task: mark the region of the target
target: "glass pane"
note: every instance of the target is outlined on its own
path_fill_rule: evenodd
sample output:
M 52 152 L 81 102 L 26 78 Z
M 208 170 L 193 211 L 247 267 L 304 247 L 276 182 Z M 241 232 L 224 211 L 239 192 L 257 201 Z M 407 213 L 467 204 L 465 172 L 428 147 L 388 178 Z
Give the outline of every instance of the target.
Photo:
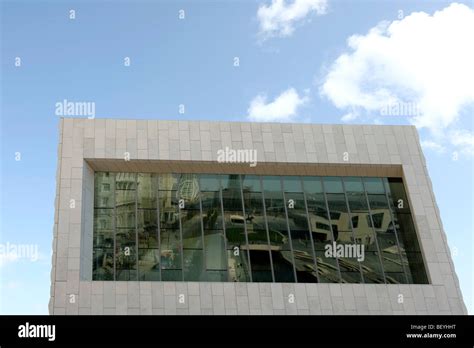
M 116 190 L 135 190 L 136 188 L 136 174 L 134 173 L 116 173 L 115 176 Z
M 409 266 L 404 268 L 411 283 L 418 284 L 427 284 L 428 280 L 417 237 L 411 214 L 406 214 L 400 213 L 396 215 L 396 220 L 395 225 L 398 226 L 398 238 L 400 243 L 400 247 L 402 251 L 402 259 L 404 263 L 408 263 Z
M 203 250 L 199 249 L 187 250 L 186 249 L 183 251 L 184 259 L 184 264 L 183 269 L 184 277 L 184 281 L 206 281 L 206 276 L 204 264 L 204 259 Z
M 263 176 L 262 178 L 263 184 L 263 188 L 265 192 L 282 192 L 281 179 L 279 176 Z
M 162 279 L 162 281 L 182 281 L 183 279 L 183 272 L 182 270 L 162 269 L 161 273 Z
M 135 208 L 134 203 L 133 205 L 129 205 L 118 207 L 116 207 L 116 227 L 119 228 L 135 228 Z
M 202 192 L 201 194 L 203 215 L 202 219 L 203 221 L 204 229 L 223 229 L 222 210 L 219 192 Z
M 362 271 L 364 279 L 364 283 L 374 283 L 383 284 L 384 280 L 378 252 L 374 251 L 369 251 L 365 250 L 365 259 L 361 263 L 362 267 Z
M 295 266 L 298 282 L 315 282 L 317 281 L 314 261 L 313 248 L 311 241 L 310 232 L 308 226 L 308 220 L 303 193 L 285 193 L 285 198 L 287 202 L 288 223 L 290 228 Z
M 240 176 L 237 174 L 232 174 L 230 175 L 222 175 L 221 178 L 222 190 L 225 191 L 233 191 L 240 192 L 241 188 L 240 181 Z
M 159 190 L 166 191 L 173 191 L 177 190 L 178 179 L 178 175 L 174 174 L 159 174 L 158 177 L 158 186 Z
M 225 211 L 242 211 L 242 198 L 240 190 L 230 189 L 222 192 L 223 198 L 223 206 Z
M 352 230 L 352 220 L 357 221 L 357 226 L 360 222 L 348 213 L 346 200 L 344 194 L 327 194 L 327 198 L 330 215 L 332 230 L 334 237 L 336 241 L 336 245 L 333 244 L 331 250 L 333 254 L 337 253 L 342 280 L 349 283 L 357 283 L 361 282 L 359 260 L 362 260 L 364 252 L 363 246 L 355 239 Z
M 342 182 L 340 177 L 324 177 L 323 180 L 324 185 L 324 189 L 326 193 L 343 193 L 343 187 Z
M 168 229 L 179 229 L 179 211 L 178 204 L 177 191 L 159 191 L 159 204 L 160 224 L 161 228 Z
M 203 191 L 219 191 L 221 187 L 220 181 L 220 177 L 219 175 L 207 174 L 201 174 L 199 178 L 200 180 L 200 190 Z
M 365 177 L 363 179 L 365 187 L 365 190 L 370 194 L 383 194 L 385 193 L 384 189 L 384 185 L 382 179 L 382 178 Z
M 242 181 L 243 191 L 257 192 L 261 192 L 260 176 L 250 175 L 242 175 Z
M 144 209 L 146 210 L 138 209 L 138 215 L 137 219 L 139 248 L 158 248 L 158 233 L 157 218 L 157 214 L 156 210 L 152 210 Z
M 270 243 L 274 246 L 276 250 L 291 250 L 288 235 L 288 228 L 286 218 L 284 199 L 279 177 L 267 177 L 263 177 L 263 184 L 265 191 L 264 198 L 265 196 L 265 204 L 267 221 L 270 238 Z
M 94 209 L 94 237 L 93 246 L 96 248 L 113 248 L 114 243 L 113 216 L 113 209 Z
M 364 191 L 362 181 L 360 177 L 344 177 L 343 179 L 346 192 L 347 193 L 363 193 Z
M 369 220 L 369 226 L 373 221 L 373 228 L 376 232 L 377 240 L 381 254 L 383 268 L 386 273 L 403 273 L 403 267 L 400 259 L 401 255 L 397 242 L 396 232 L 389 208 L 387 199 L 385 195 L 378 195 L 370 194 L 368 197 L 372 215 L 372 222 Z M 387 279 L 387 282 L 394 283 L 398 277 Z
M 402 179 L 398 178 L 389 178 L 385 181 L 391 209 L 394 217 L 394 225 L 398 239 L 402 261 L 407 277 L 409 283 L 427 284 L 428 280 L 423 260 L 421 255 L 419 243 L 412 217 L 410 213 L 409 204 Z
M 303 181 L 304 191 L 308 194 L 322 193 L 323 191 L 322 187 L 321 178 L 319 177 L 311 177 L 305 176 L 307 177 L 303 177 Z
M 310 222 L 310 228 L 314 244 L 316 256 L 319 280 L 320 282 L 329 283 L 340 282 L 339 270 L 336 257 L 326 256 L 326 252 L 327 247 L 332 247 L 333 240 L 328 213 L 326 208 L 326 204 L 324 196 L 322 193 L 309 193 L 307 196 L 308 213 Z
M 294 272 L 293 267 L 293 259 L 291 251 L 276 250 L 272 246 L 272 257 L 275 282 L 295 282 Z
M 94 206 L 97 208 L 114 208 L 114 197 L 113 193 L 114 185 L 114 180 L 115 176 L 107 172 L 106 173 L 96 172 L 95 175 L 94 200 Z
M 301 181 L 301 177 L 297 176 L 285 176 L 284 178 L 283 176 L 283 181 L 284 191 L 287 192 L 303 192 L 302 187 Z
M 116 190 L 116 206 L 119 207 L 130 206 L 134 208 L 135 206 L 135 191 L 133 190 Z
M 331 246 L 333 243 L 328 241 L 324 242 L 319 241 L 315 243 L 317 263 L 319 280 L 322 283 L 338 283 L 342 281 L 339 274 L 339 269 L 336 257 L 326 256 L 326 245 Z
M 184 209 L 199 209 L 199 191 L 200 193 L 199 184 L 199 179 L 197 174 L 182 174 L 180 177 L 177 190 L 177 196 L 184 201 Z
M 392 209 L 398 213 L 410 213 L 409 201 L 406 194 L 403 183 L 401 178 L 388 178 L 388 180 L 385 180 L 385 185 L 391 204 Z
M 228 278 L 227 271 L 221 270 L 222 271 L 216 270 L 207 270 L 206 273 L 206 280 L 210 282 L 226 282 Z
M 272 282 L 272 276 L 270 260 L 270 255 L 269 251 L 264 249 L 265 248 L 259 249 L 255 248 L 250 250 L 250 255 L 252 274 L 252 278 L 253 282 Z
M 201 215 L 199 210 L 181 210 L 180 214 L 181 218 L 181 224 L 183 239 L 183 244 L 184 248 L 189 249 L 202 249 L 203 242 L 202 238 L 201 223 Z
M 257 193 L 245 192 L 244 195 L 245 217 L 245 221 L 247 226 L 247 232 L 250 234 L 254 230 L 265 230 L 265 220 L 263 210 L 263 197 L 261 193 Z
M 205 253 L 206 263 L 206 270 L 227 270 L 226 249 L 225 247 L 224 234 L 223 230 L 205 230 L 204 233 Z
M 148 281 L 160 281 L 160 254 L 158 249 L 139 249 L 138 259 L 139 271 L 139 280 Z
M 226 236 L 229 249 L 234 246 L 246 246 L 245 228 L 244 227 L 245 222 L 242 211 L 231 212 L 233 211 L 225 211 L 226 219 L 225 223 L 226 227 Z
M 228 260 L 228 281 L 237 282 L 250 282 L 250 270 L 247 253 L 247 248 L 242 248 L 234 247 L 227 250 Z
M 137 280 L 137 269 L 136 234 L 135 229 L 125 229 L 117 229 L 116 234 L 115 250 L 116 260 L 115 259 L 116 274 L 115 276 L 116 280 Z
M 161 252 L 161 261 L 162 269 L 181 269 L 181 243 L 180 230 L 175 230 L 164 229 L 160 230 Z
M 156 197 L 158 188 L 157 187 L 157 180 L 155 176 L 151 174 L 138 174 L 137 181 L 137 194 L 138 208 L 156 209 Z
M 347 197 L 350 211 L 354 213 L 357 212 L 368 212 L 368 206 L 367 199 L 364 193 L 357 193 L 353 192 L 347 194 Z
M 114 280 L 114 254 L 112 248 L 93 248 L 93 280 Z

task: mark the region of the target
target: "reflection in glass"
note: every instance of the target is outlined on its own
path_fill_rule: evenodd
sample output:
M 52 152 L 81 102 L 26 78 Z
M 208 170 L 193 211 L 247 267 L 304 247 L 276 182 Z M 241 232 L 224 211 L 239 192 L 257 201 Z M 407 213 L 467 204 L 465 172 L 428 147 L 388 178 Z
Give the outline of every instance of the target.
M 268 249 L 262 249 L 252 248 L 250 251 L 250 257 L 252 274 L 252 278 L 253 282 L 272 282 L 272 271 L 270 261 L 270 255 Z
M 289 192 L 291 193 L 285 193 L 285 200 L 287 203 L 288 224 L 290 229 L 295 267 L 298 282 L 317 282 L 317 273 L 314 258 L 313 247 L 309 230 L 304 197 L 303 193 Z
M 330 215 L 330 219 L 333 235 L 336 241 L 336 247 L 342 245 L 346 251 L 343 256 L 338 257 L 338 261 L 343 282 L 352 283 L 360 283 L 361 281 L 359 258 L 360 260 L 362 258 L 357 254 L 363 252 L 360 245 L 355 239 L 352 230 L 352 224 L 351 219 L 354 217 L 349 214 L 345 193 L 328 193 L 326 196 Z M 343 185 L 340 177 L 338 181 L 333 178 L 331 182 L 334 187 L 339 187 L 339 184 Z M 345 248 L 347 244 L 350 248 Z M 334 252 L 334 243 L 332 249 Z
M 375 230 L 382 263 L 386 278 L 386 283 L 405 283 L 404 271 L 402 263 L 401 255 L 399 246 L 397 242 L 396 232 L 388 204 L 387 198 L 385 194 L 367 194 L 371 212 L 371 218 L 368 216 L 369 225 Z
M 148 281 L 160 281 L 160 254 L 158 249 L 139 249 L 138 260 L 138 264 L 139 280 Z
M 114 280 L 114 253 L 112 248 L 93 248 L 93 280 Z
M 137 179 L 137 198 L 138 208 L 147 209 L 156 209 L 156 204 L 157 189 L 158 191 L 157 185 L 157 181 L 155 176 L 151 174 L 138 174 Z
M 204 235 L 206 267 L 207 270 L 227 270 L 226 253 L 224 234 L 223 230 L 205 230 Z
M 180 214 L 181 220 L 181 224 L 183 240 L 183 247 L 186 249 L 202 249 L 203 239 L 201 229 L 201 217 L 200 210 L 181 210 Z
M 102 173 L 99 172 L 95 173 L 94 196 L 94 207 L 99 208 L 114 208 L 114 195 L 113 197 L 114 189 L 114 183 L 115 175 L 108 173 Z
M 94 209 L 94 231 L 93 248 L 113 248 L 114 242 L 114 236 L 113 215 L 114 209 Z
M 280 177 L 272 176 L 263 176 L 262 179 L 264 191 L 264 199 L 266 216 L 271 248 L 274 277 L 275 282 L 295 282 L 293 253 L 291 251 L 291 242 L 289 238 L 285 202 L 282 190 L 282 185 Z
M 159 207 L 160 223 L 160 227 L 166 229 L 179 229 L 179 213 L 178 202 L 177 191 L 159 191 Z
M 222 210 L 219 192 L 201 192 L 202 206 L 202 211 L 203 215 L 202 217 L 204 229 L 223 229 Z
M 137 269 L 136 234 L 135 229 L 131 229 L 117 228 L 115 239 L 115 280 L 137 280 Z
M 160 229 L 161 255 L 161 261 L 162 269 L 181 269 L 181 242 L 180 231 L 178 230 Z
M 206 275 L 204 263 L 204 257 L 202 249 L 184 249 L 183 254 L 184 256 L 183 260 L 184 264 L 183 267 L 184 281 L 206 281 Z
M 325 283 L 329 283 L 340 282 L 339 268 L 337 258 L 325 256 L 326 246 L 332 246 L 334 241 L 330 224 L 328 210 L 327 212 L 325 196 L 322 192 L 322 185 L 319 178 L 309 177 L 304 177 L 304 187 L 306 194 L 308 212 L 308 216 L 310 223 L 310 229 L 314 245 L 319 281 Z
M 96 172 L 94 187 L 93 255 L 93 280 L 212 281 L 266 282 L 383 283 L 428 283 L 420 246 L 404 185 L 400 178 L 283 176 L 264 176 L 250 175 L 110 173 Z M 363 260 L 357 261 L 357 255 L 327 255 L 326 250 L 334 247 L 334 243 L 345 246 L 364 246 Z
M 369 214 L 369 207 L 365 192 L 361 191 L 362 183 L 361 178 L 352 178 L 343 180 L 347 190 L 347 197 L 350 213 L 355 241 L 356 245 L 364 245 L 364 260 L 360 262 L 361 270 L 365 283 L 384 283 L 384 277 L 383 273 L 376 241 L 376 234 L 372 226 L 372 221 Z
M 158 236 L 157 215 L 157 211 L 149 209 L 139 209 L 137 217 L 137 228 L 139 248 L 158 248 Z

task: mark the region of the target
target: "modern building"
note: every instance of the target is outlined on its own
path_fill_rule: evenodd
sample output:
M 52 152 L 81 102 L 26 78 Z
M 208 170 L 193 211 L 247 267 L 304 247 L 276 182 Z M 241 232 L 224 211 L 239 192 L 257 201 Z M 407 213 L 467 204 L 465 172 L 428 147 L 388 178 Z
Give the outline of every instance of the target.
M 338 125 L 62 118 L 60 128 L 51 283 L 50 314 L 467 314 L 416 130 L 411 126 Z

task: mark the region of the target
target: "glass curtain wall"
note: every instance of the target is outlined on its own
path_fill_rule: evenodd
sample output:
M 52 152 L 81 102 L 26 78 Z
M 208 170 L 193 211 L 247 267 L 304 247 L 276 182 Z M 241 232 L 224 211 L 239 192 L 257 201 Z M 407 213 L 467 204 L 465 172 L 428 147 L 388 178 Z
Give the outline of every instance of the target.
M 398 178 L 353 177 L 273 176 L 229 174 L 164 174 L 95 172 L 93 252 L 93 280 L 194 281 L 245 282 L 356 283 L 374 283 L 427 284 L 428 279 L 407 196 L 402 180 Z

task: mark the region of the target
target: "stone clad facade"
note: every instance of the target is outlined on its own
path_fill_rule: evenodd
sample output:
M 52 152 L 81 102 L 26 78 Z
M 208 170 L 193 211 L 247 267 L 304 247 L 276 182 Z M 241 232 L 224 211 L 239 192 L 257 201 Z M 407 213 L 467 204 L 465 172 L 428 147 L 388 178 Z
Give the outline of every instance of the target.
M 48 310 L 53 314 L 309 314 L 467 314 L 465 308 L 416 129 L 410 126 L 337 125 L 187 121 L 136 120 L 63 118 L 59 125 L 58 161 L 51 279 L 51 297 Z M 404 180 L 430 284 L 426 285 L 396 284 L 338 284 L 182 282 L 116 281 L 92 281 L 92 242 L 93 224 L 94 170 L 163 171 L 187 167 L 229 171 L 244 170 L 237 165 L 223 167 L 216 162 L 216 152 L 227 147 L 234 149 L 256 149 L 258 154 L 258 166 L 253 169 L 245 168 L 248 172 L 276 169 L 286 173 L 301 175 L 314 169 L 321 173 L 351 175 L 377 173 L 382 176 L 397 172 Z M 290 295 L 294 296 L 294 304 L 287 301 Z M 184 294 L 184 304 L 177 299 Z

